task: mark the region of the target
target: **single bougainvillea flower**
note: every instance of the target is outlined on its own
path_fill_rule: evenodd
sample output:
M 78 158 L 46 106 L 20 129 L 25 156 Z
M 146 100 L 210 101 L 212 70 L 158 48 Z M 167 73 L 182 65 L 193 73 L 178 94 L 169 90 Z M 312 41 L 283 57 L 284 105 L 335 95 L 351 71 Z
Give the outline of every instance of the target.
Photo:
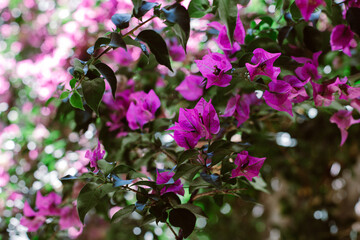
M 161 189 L 160 194 L 162 195 L 169 192 L 173 192 L 175 193 L 183 196 L 185 192 L 184 191 L 183 184 L 182 184 L 180 179 L 178 179 L 175 181 L 171 178 L 173 177 L 175 173 L 173 172 L 159 172 L 157 169 L 157 175 L 156 184 L 160 185 L 163 184 L 167 184 Z
M 300 80 L 305 81 L 310 78 L 312 81 L 320 79 L 321 77 L 317 69 L 319 64 L 318 63 L 318 59 L 322 52 L 323 51 L 320 51 L 313 54 L 312 59 L 304 57 L 292 57 L 296 62 L 304 64 L 302 67 L 299 67 L 294 70 L 296 74 Z
M 39 214 L 32 209 L 28 203 L 29 202 L 25 202 L 23 211 L 24 215 L 20 220 L 20 224 L 26 227 L 27 227 L 29 232 L 35 232 L 45 223 L 46 217 L 42 215 Z
M 202 60 L 195 60 L 195 62 L 201 73 L 207 80 L 206 89 L 214 85 L 218 86 L 223 87 L 229 86 L 232 78 L 232 76 L 224 73 L 232 69 L 232 66 L 228 59 L 223 54 L 217 53 L 211 53 L 209 50 L 209 54 L 205 55 Z
M 37 212 L 33 210 L 27 202 L 24 203 L 24 210 L 23 208 L 24 215 L 20 221 L 21 225 L 27 227 L 29 232 L 34 232 L 38 230 L 44 223 L 46 219 L 46 216 L 59 216 L 61 211 L 59 207 L 61 203 L 61 198 L 57 193 L 52 192 L 46 196 L 42 196 L 40 191 L 38 191 L 36 196 L 36 200 L 35 205 L 38 210 Z
M 215 109 L 211 103 L 211 98 L 209 102 L 207 102 L 202 97 L 194 108 L 198 111 L 201 122 L 205 128 L 206 129 L 205 136 L 206 139 L 212 139 L 211 134 L 216 134 L 219 132 L 220 128 L 220 122 L 217 114 Z
M 245 40 L 246 33 L 244 27 L 240 18 L 240 13 L 239 11 L 237 18 L 236 24 L 234 32 L 234 40 L 233 44 L 231 44 L 227 34 L 227 30 L 226 26 L 220 23 L 215 21 L 208 24 L 208 26 L 212 27 L 219 31 L 219 33 L 218 37 L 216 41 L 221 50 L 223 50 L 226 56 L 229 56 L 233 54 L 241 49 L 240 45 L 244 44 Z
M 343 52 L 347 55 L 351 57 L 350 47 L 353 48 L 357 46 L 357 45 L 356 41 L 352 40 L 354 39 L 354 34 L 351 30 L 350 27 L 342 24 L 335 26 L 331 34 L 330 38 L 330 42 L 332 51 L 339 50 L 343 50 Z
M 307 21 L 309 20 L 311 15 L 318 6 L 323 5 L 325 6 L 325 4 L 323 0 L 295 0 L 295 2 L 301 13 L 304 19 Z
M 38 190 L 36 197 L 36 206 L 39 210 L 39 212 L 43 215 L 60 215 L 60 211 L 59 206 L 62 200 L 60 195 L 59 195 L 54 192 L 49 193 L 47 196 L 42 196 L 41 192 L 39 191 Z
M 178 122 L 175 122 L 175 125 L 166 130 L 174 130 L 174 134 L 173 137 L 179 146 L 189 149 L 195 147 L 200 138 L 212 139 L 211 134 L 217 134 L 220 129 L 220 122 L 217 114 L 212 104 L 211 103 L 211 99 L 208 103 L 202 97 L 197 104 L 194 109 L 186 109 L 180 108 Z
M 332 115 L 331 119 L 330 117 L 330 122 L 333 123 L 337 124 L 338 128 L 340 129 L 341 135 L 341 141 L 340 146 L 342 146 L 345 142 L 347 138 L 348 134 L 347 130 L 351 125 L 355 124 L 360 123 L 360 119 L 356 120 L 354 119 L 352 115 L 352 111 L 344 110 L 339 110 L 339 111 Z
M 220 116 L 223 117 L 229 117 L 234 116 L 237 121 L 237 128 L 247 120 L 249 119 L 250 113 L 250 106 L 253 105 L 257 105 L 261 103 L 261 100 L 257 98 L 255 93 L 250 93 L 252 94 L 243 94 L 242 96 L 238 95 L 235 96 L 229 99 L 224 114 Z
M 60 218 L 59 222 L 60 230 L 63 230 L 68 229 L 68 232 L 71 237 L 71 238 L 75 239 L 77 237 L 81 234 L 83 230 L 83 226 L 81 222 L 80 221 L 77 209 L 75 204 L 72 206 L 68 206 L 64 207 L 61 209 Z
M 291 93 L 292 88 L 290 84 L 284 81 L 279 80 L 277 81 L 273 81 L 269 83 L 269 91 L 267 90 L 264 92 L 263 97 L 267 105 L 279 111 L 284 111 L 288 113 L 292 116 L 293 116 L 292 110 Z
M 203 94 L 203 82 L 204 78 L 202 76 L 190 75 L 186 77 L 185 78 L 179 86 L 174 89 L 179 92 L 186 100 L 190 101 L 194 101 L 200 98 Z
M 296 76 L 290 75 L 286 75 L 288 76 L 284 76 L 283 82 L 284 81 L 290 84 L 292 88 L 290 94 L 290 98 L 292 103 L 300 103 L 310 98 L 308 96 L 304 86 L 310 81 L 310 78 L 309 78 L 305 81 L 303 81 L 299 80 Z
M 251 182 L 253 177 L 258 177 L 259 173 L 260 170 L 266 158 L 257 158 L 249 155 L 247 151 L 243 151 L 236 155 L 237 156 L 234 162 L 237 166 L 236 168 L 232 170 L 231 176 L 232 178 L 240 176 L 245 176 Z
M 147 123 L 155 119 L 155 111 L 159 108 L 161 104 L 160 100 L 153 90 L 150 90 L 148 94 L 142 91 L 131 94 L 130 97 L 131 102 L 126 114 L 126 118 L 128 122 L 131 129 L 134 130 L 141 128 Z
M 267 76 L 274 81 L 276 80 L 281 71 L 282 70 L 278 67 L 274 67 L 273 65 L 276 60 L 281 54 L 282 53 L 270 53 L 261 48 L 258 48 L 253 51 L 254 56 L 252 57 L 251 61 L 254 65 L 247 63 L 245 64 L 247 69 L 249 72 L 251 80 L 254 80 L 254 77 L 258 75 L 262 75 Z
M 90 167 L 96 168 L 94 170 L 94 172 L 98 172 L 99 170 L 97 165 L 97 161 L 103 158 L 105 154 L 105 150 L 102 150 L 100 142 L 98 140 L 98 144 L 97 146 L 93 151 L 89 150 L 86 151 L 85 156 L 86 158 L 90 159 Z

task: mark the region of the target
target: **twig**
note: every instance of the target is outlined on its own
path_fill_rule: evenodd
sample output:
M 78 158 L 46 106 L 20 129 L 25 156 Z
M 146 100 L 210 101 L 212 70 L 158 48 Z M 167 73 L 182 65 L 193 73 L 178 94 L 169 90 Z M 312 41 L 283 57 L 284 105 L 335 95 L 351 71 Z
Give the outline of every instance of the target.
M 167 221 L 166 223 L 169 228 L 173 233 L 174 234 L 176 239 L 179 239 L 178 235 L 176 233 L 169 223 Z
M 238 191 L 243 190 L 247 190 L 244 188 L 236 188 L 238 189 L 233 189 L 217 190 L 211 191 L 195 195 L 196 196 L 192 197 L 191 201 L 195 201 L 197 199 L 205 196 L 209 196 L 214 195 L 219 193 L 223 193 L 224 194 Z

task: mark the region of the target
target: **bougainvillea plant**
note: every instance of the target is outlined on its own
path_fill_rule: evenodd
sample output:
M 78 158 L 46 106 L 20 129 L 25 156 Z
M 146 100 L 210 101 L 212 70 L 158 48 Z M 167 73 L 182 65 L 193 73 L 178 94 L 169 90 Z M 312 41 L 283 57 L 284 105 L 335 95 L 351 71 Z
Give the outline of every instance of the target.
M 256 153 L 257 135 L 271 127 L 264 122 L 270 118 L 284 118 L 293 120 L 294 124 L 307 108 L 323 110 L 329 114 L 329 121 L 340 128 L 339 144 L 344 145 L 349 134 L 348 129 L 359 122 L 360 96 L 358 66 L 336 75 L 319 67 L 331 53 L 338 53 L 348 58 L 357 53 L 357 43 L 359 39 L 360 5 L 359 1 L 277 1 L 272 10 L 281 12 L 280 20 L 262 13 L 245 14 L 249 1 L 219 0 L 193 0 L 186 2 L 153 2 L 133 0 L 131 6 L 111 7 L 107 17 L 97 16 L 108 28 L 99 28 L 98 36 L 73 48 L 79 51 L 67 69 L 69 80 L 59 84 L 53 98 L 46 102 L 60 101 L 55 119 L 63 124 L 75 120 L 74 130 L 82 134 L 93 127 L 95 134 L 90 136 L 97 145 L 83 153 L 84 163 L 76 165 L 76 171 L 60 178 L 65 190 L 61 196 L 53 191 L 38 190 L 33 201 L 25 201 L 20 222 L 30 232 L 38 232 L 47 226 L 58 230 L 50 237 L 61 237 L 65 230 L 70 238 L 78 238 L 82 233 L 92 215 L 98 215 L 115 225 L 137 212 L 139 216 L 138 226 L 153 223 L 166 225 L 176 240 L 187 238 L 195 231 L 197 218 L 207 218 L 207 211 L 197 203 L 202 199 L 212 197 L 223 204 L 225 194 L 248 200 L 258 191 L 269 193 L 261 173 L 263 164 L 274 159 Z M 1 180 L 7 178 L 0 167 Z M 134 199 L 128 200 L 129 194 L 134 194 Z

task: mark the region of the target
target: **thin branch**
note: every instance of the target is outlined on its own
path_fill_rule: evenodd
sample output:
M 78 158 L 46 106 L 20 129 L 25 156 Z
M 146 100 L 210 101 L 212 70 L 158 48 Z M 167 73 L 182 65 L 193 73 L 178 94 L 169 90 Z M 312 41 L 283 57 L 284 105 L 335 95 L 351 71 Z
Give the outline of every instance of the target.
M 225 194 L 238 191 L 245 190 L 247 189 L 245 188 L 235 188 L 237 189 L 233 189 L 217 190 L 211 191 L 195 195 L 196 196 L 192 197 L 191 201 L 194 201 L 199 198 L 206 196 L 210 196 L 215 195 L 220 193 L 221 194 Z
M 169 223 L 167 221 L 166 223 L 169 228 L 173 233 L 174 234 L 176 239 L 179 239 L 178 235 L 176 233 Z
M 160 148 L 160 151 L 166 155 L 174 164 L 177 164 L 177 160 L 172 157 L 174 156 L 171 156 L 168 152 L 167 153 L 164 149 Z

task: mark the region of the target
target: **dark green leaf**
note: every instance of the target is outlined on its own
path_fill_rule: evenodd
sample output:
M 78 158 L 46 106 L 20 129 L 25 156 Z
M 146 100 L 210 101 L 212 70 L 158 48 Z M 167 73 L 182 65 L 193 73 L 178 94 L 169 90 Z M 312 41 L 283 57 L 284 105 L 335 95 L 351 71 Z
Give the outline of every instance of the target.
M 154 221 L 155 221 L 156 217 L 154 215 L 150 214 L 148 216 L 147 214 L 144 218 L 143 216 L 143 219 L 141 223 L 141 226 L 147 225 L 148 224 Z
M 217 140 L 213 142 L 208 149 L 208 153 L 214 152 L 214 151 L 227 143 L 227 141 L 223 140 Z
M 91 172 L 87 172 L 89 173 L 85 173 L 79 176 L 75 176 L 67 175 L 63 177 L 60 179 L 61 181 L 74 180 L 84 179 L 93 178 L 94 176 L 95 175 Z
M 144 188 L 140 187 L 138 187 L 138 192 L 136 194 L 136 198 L 138 203 L 146 203 L 148 199 L 148 193 Z
M 186 209 L 182 208 L 177 208 L 179 209 L 174 209 L 170 211 L 169 216 L 169 220 L 170 224 L 176 227 L 180 227 L 182 229 L 183 233 L 183 237 L 186 238 L 193 232 L 195 226 L 196 220 L 196 218 L 194 214 L 190 211 Z
M 316 52 L 322 50 L 324 46 L 329 45 L 329 41 L 327 41 L 327 44 L 324 44 L 325 41 L 324 36 L 320 31 L 313 27 L 307 26 L 306 26 L 303 31 L 305 31 L 303 33 L 305 46 L 313 52 Z
M 111 36 L 111 42 L 110 40 L 109 46 L 115 48 L 121 47 L 125 49 L 126 50 L 127 50 L 126 45 L 126 44 L 123 39 L 121 35 L 119 33 L 113 32 L 112 31 L 110 38 Z
M 350 26 L 351 30 L 360 36 L 360 8 L 352 7 L 348 9 L 346 15 L 346 19 Z
M 227 34 L 229 39 L 232 44 L 233 42 L 233 37 L 236 24 L 237 14 L 237 9 L 236 4 L 234 4 L 232 0 L 219 0 L 218 12 L 221 20 L 225 23 L 227 30 Z
M 166 44 L 164 40 L 159 34 L 152 30 L 142 30 L 137 37 L 137 39 L 142 41 L 146 43 L 149 47 L 151 52 L 154 54 L 157 61 L 159 63 L 166 66 L 167 67 L 172 71 L 173 71 L 171 67 L 168 49 Z
M 111 222 L 115 223 L 118 222 L 124 218 L 128 216 L 133 212 L 135 211 L 135 205 L 133 204 L 128 206 L 127 206 L 121 209 L 114 214 L 111 220 Z
M 76 91 L 78 90 L 74 90 L 74 91 L 70 98 L 70 103 L 73 107 L 83 110 L 85 110 L 83 106 L 82 100 L 80 94 Z
M 203 168 L 203 166 L 197 166 L 192 164 L 187 163 L 177 166 L 175 173 L 175 174 L 173 177 L 174 181 L 175 181 L 181 177 L 188 177 L 188 180 L 191 181 L 194 176 L 198 173 L 199 170 Z
M 177 162 L 178 164 L 179 165 L 190 158 L 197 156 L 200 153 L 196 150 L 194 149 L 191 149 L 187 150 L 181 153 L 179 157 Z
M 201 207 L 188 203 L 184 204 L 183 204 L 175 206 L 174 208 L 181 208 L 186 209 L 199 216 L 202 217 L 208 218 L 206 214 Z
M 168 7 L 163 8 L 162 10 L 164 13 L 166 20 L 172 23 L 176 24 L 173 29 L 185 51 L 186 53 L 186 45 L 189 37 L 190 31 L 190 18 L 188 12 L 185 7 L 184 7 L 178 3 L 176 3 Z
M 287 38 L 290 32 L 293 28 L 294 27 L 289 26 L 285 26 L 283 27 L 279 30 L 278 39 L 279 44 L 282 45 L 284 40 Z
M 110 183 L 101 185 L 91 182 L 85 185 L 81 190 L 77 199 L 77 208 L 79 216 L 80 219 L 82 223 L 84 223 L 84 219 L 87 212 L 94 207 L 99 203 L 101 198 L 102 198 L 108 193 L 112 191 L 113 191 L 112 185 Z
M 135 17 L 136 17 L 135 14 L 139 13 L 138 12 L 138 10 L 142 4 L 143 1 L 141 0 L 132 0 L 133 6 L 134 6 L 133 11 Z
M 100 62 L 100 63 L 95 64 L 95 66 L 105 78 L 108 82 L 110 85 L 112 92 L 113 98 L 115 99 L 116 90 L 117 86 L 117 80 L 114 72 L 109 66 L 105 64 Z
M 135 17 L 139 19 L 144 16 L 147 12 L 159 4 L 155 2 L 149 2 L 143 1 L 133 0 L 134 5 L 134 9 L 133 13 Z M 139 1 L 142 4 L 139 6 L 135 7 L 135 1 L 137 2 L 137 6 Z
M 210 6 L 208 0 L 192 0 L 189 5 L 188 8 L 188 12 L 190 17 L 193 18 L 201 18 L 207 14 L 209 10 Z
M 96 79 L 82 81 L 82 84 L 83 94 L 87 104 L 97 115 L 99 115 L 98 108 L 101 101 L 104 93 L 105 91 L 105 84 L 104 79 L 100 78 L 94 78 Z
M 101 37 L 97 39 L 94 46 L 94 51 L 98 50 L 101 47 L 107 46 L 110 43 L 111 39 L 109 38 L 103 37 Z
M 213 185 L 217 188 L 221 188 L 222 184 L 220 176 L 217 174 L 212 174 L 210 175 L 205 173 L 205 172 L 202 172 L 201 174 L 200 172 L 200 176 L 207 182 Z
M 211 187 L 211 184 L 208 183 L 203 180 L 203 178 L 199 177 L 195 178 L 191 183 L 189 188 L 189 192 L 192 193 L 196 190 L 202 188 L 206 188 Z
M 248 52 L 251 52 L 257 48 L 262 48 L 267 51 L 270 52 L 281 52 L 281 48 L 280 47 L 275 41 L 270 38 L 266 37 L 260 37 L 258 38 L 257 38 L 250 43 L 248 44 L 247 49 Z
M 124 13 L 122 14 L 115 14 L 111 17 L 111 21 L 115 24 L 118 29 L 124 29 L 128 27 L 129 27 L 129 23 L 131 19 L 131 14 L 128 14 Z
M 106 177 L 109 173 L 111 173 L 115 166 L 114 164 L 106 161 L 107 160 L 101 159 L 97 161 L 97 164 L 99 168 L 103 173 Z
M 123 164 L 116 166 L 113 171 L 113 173 L 118 174 L 124 173 L 128 173 L 132 171 L 136 171 L 136 170 L 129 166 L 125 165 L 121 165 Z
M 290 7 L 290 10 L 291 16 L 294 21 L 298 21 L 301 17 L 302 19 L 302 15 L 300 11 L 295 2 L 293 2 Z

